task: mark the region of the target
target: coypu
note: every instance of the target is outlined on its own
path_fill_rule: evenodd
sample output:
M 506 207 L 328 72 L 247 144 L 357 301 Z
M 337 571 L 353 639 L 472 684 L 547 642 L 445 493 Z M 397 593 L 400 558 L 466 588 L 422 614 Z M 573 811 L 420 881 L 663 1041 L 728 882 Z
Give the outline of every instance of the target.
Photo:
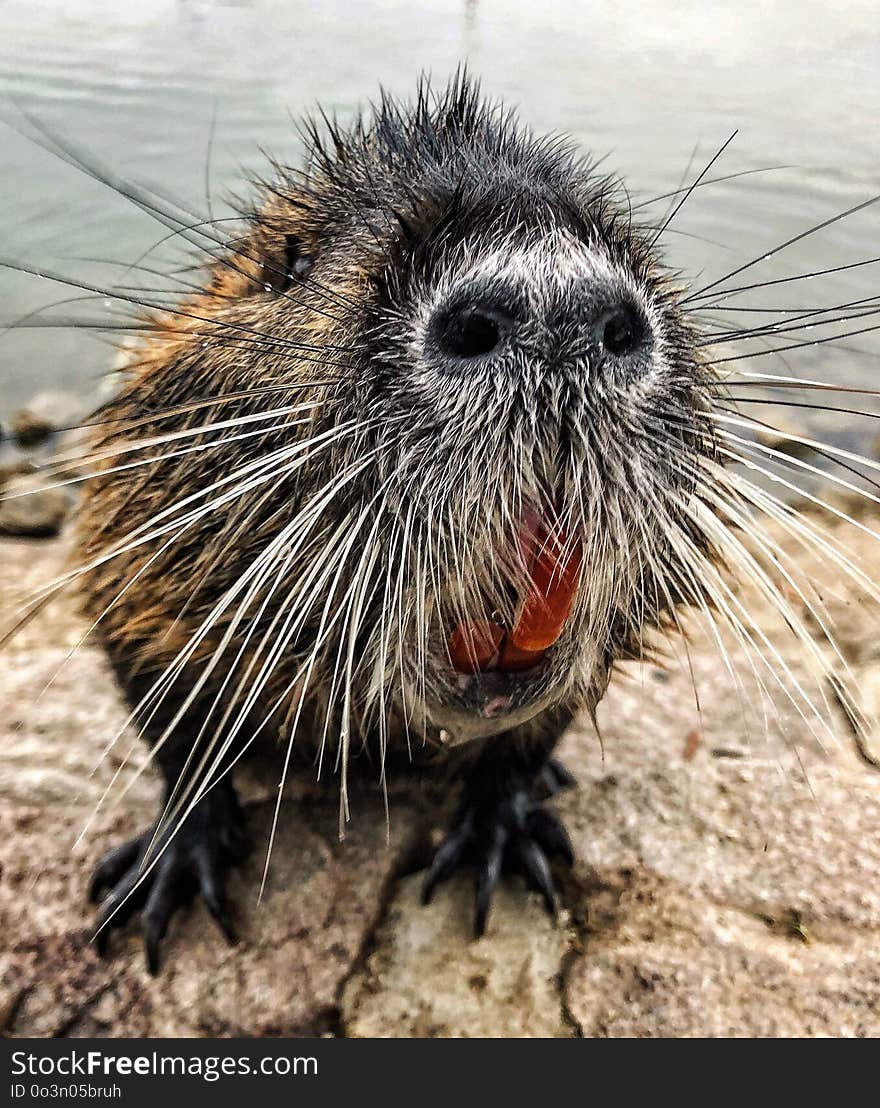
M 425 898 L 462 863 L 476 873 L 475 931 L 484 931 L 493 889 L 506 867 L 522 872 L 552 912 L 555 894 L 549 859 L 572 857 L 565 829 L 544 800 L 573 781 L 551 755 L 574 711 L 594 713 L 618 661 L 651 656 L 655 633 L 678 629 L 680 606 L 721 612 L 734 627 L 743 620 L 721 570 L 731 561 L 758 576 L 769 559 L 742 544 L 743 506 L 759 502 L 726 476 L 730 443 L 718 421 L 722 392 L 696 312 L 705 302 L 665 267 L 657 243 L 664 226 L 639 226 L 619 187 L 557 136 L 538 139 L 460 74 L 439 94 L 424 81 L 412 105 L 383 94 L 370 119 L 308 124 L 305 168 L 277 167 L 233 241 L 210 237 L 205 282 L 173 307 L 151 305 L 128 355 L 121 387 L 95 416 L 94 472 L 86 482 L 77 527 L 79 586 L 122 689 L 166 782 L 166 802 L 155 826 L 100 860 L 93 877 L 100 947 L 138 912 L 151 971 L 173 911 L 196 889 L 228 935 L 233 931 L 224 894 L 225 871 L 244 856 L 248 841 L 230 772 L 260 734 L 277 734 L 284 754 L 280 796 L 293 758 L 340 774 L 340 824 L 347 818 L 347 768 L 352 751 L 406 749 L 431 765 L 455 764 L 463 792 L 453 822 L 425 877 Z

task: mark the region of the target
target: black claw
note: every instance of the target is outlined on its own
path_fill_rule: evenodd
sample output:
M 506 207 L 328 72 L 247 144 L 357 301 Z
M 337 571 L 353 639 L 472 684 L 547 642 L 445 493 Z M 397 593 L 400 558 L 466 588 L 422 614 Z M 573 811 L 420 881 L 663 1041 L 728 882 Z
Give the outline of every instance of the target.
M 228 944 L 234 946 L 238 943 L 239 939 L 237 928 L 228 913 L 222 910 L 216 911 L 209 906 L 209 911 L 217 923 Z
M 98 863 L 93 873 L 88 892 L 89 899 L 93 904 L 99 901 L 103 892 L 115 886 L 136 861 L 142 848 L 144 836 L 140 836 L 108 851 Z
M 112 932 L 124 928 L 136 912 L 143 907 L 147 894 L 145 882 L 138 883 L 141 876 L 139 868 L 139 858 L 137 857 L 131 867 L 122 877 L 101 904 L 96 923 L 96 932 L 93 940 L 100 957 L 106 957 Z
M 532 839 L 520 838 L 516 845 L 516 851 L 526 877 L 531 887 L 537 889 L 541 894 L 548 914 L 555 918 L 556 912 L 554 885 L 547 860 L 542 850 Z
M 576 787 L 578 781 L 558 760 L 552 759 L 546 763 L 541 772 L 540 779 L 546 798 L 550 798 L 562 790 Z
M 504 854 L 509 832 L 501 825 L 497 823 L 493 829 L 492 839 L 483 859 L 476 872 L 476 887 L 474 925 L 474 931 L 477 938 L 481 937 L 485 931 L 491 900 L 501 875 Z
M 200 845 L 193 851 L 193 860 L 200 893 L 209 911 L 230 944 L 235 944 L 238 940 L 237 932 L 230 915 L 227 904 L 221 864 L 213 853 L 204 845 Z
M 555 778 L 560 789 L 567 789 L 577 787 L 577 778 L 559 761 L 555 759 L 550 759 L 547 764 L 547 767 Z
M 110 931 L 124 927 L 134 914 L 142 907 L 146 897 L 146 890 L 143 883 L 138 884 L 140 875 L 136 863 L 125 875 L 102 902 L 97 921 L 97 934 L 103 937 L 103 950 L 106 950 Z
M 450 877 L 457 867 L 466 848 L 469 844 L 473 831 L 473 821 L 471 813 L 466 813 L 461 823 L 450 832 L 435 854 L 422 886 L 421 896 L 422 904 L 428 904 L 436 888 Z
M 153 976 L 157 976 L 160 968 L 159 946 L 163 933 L 156 924 L 148 923 L 143 925 L 143 936 L 144 948 L 148 972 Z
M 159 955 L 159 946 L 158 939 L 154 939 L 150 937 L 145 937 L 145 957 L 149 974 L 154 977 L 158 976 L 161 966 Z
M 542 848 L 547 855 L 561 857 L 570 867 L 574 862 L 574 850 L 565 827 L 555 813 L 545 808 L 536 808 L 529 816 L 528 829 L 531 836 Z
M 108 927 L 102 925 L 96 933 L 92 941 L 101 959 L 106 957 L 109 940 L 109 936 L 110 932 Z

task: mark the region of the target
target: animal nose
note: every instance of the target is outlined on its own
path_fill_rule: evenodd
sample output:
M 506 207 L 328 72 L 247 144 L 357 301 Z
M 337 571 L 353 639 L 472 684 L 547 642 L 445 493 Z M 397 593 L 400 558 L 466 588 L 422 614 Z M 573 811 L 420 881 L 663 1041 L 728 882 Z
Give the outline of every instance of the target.
M 591 301 L 582 305 L 556 304 L 546 310 L 536 322 L 533 340 L 546 356 L 565 357 L 567 345 L 575 341 L 580 345 L 586 337 L 603 363 L 616 364 L 636 356 L 649 340 L 650 332 L 648 322 L 636 304 L 612 290 L 593 289 Z M 517 299 L 478 295 L 437 310 L 429 326 L 434 350 L 448 369 L 455 372 L 489 359 L 502 352 L 510 337 L 525 321 L 525 306 L 510 307 Z
M 645 325 L 639 314 L 631 304 L 620 302 L 607 309 L 598 316 L 593 328 L 593 335 L 596 342 L 603 351 L 615 357 L 620 357 L 634 352 L 645 339 Z
M 487 357 L 497 350 L 511 330 L 513 323 L 512 317 L 497 306 L 487 302 L 470 301 L 440 313 L 435 321 L 434 332 L 437 344 L 444 355 L 461 362 Z

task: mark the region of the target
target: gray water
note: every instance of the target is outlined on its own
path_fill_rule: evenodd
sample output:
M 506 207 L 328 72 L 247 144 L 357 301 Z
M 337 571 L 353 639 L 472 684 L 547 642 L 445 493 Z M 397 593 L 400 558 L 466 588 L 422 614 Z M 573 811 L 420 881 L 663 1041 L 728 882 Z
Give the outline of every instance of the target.
M 700 284 L 713 280 L 880 190 L 880 20 L 877 1 L 749 0 L 738 3 L 528 3 L 511 0 L 431 0 L 427 3 L 258 0 L 4 0 L 0 12 L 0 117 L 3 167 L 0 201 L 0 256 L 54 269 L 91 285 L 110 286 L 167 231 L 122 199 L 17 133 L 36 122 L 128 180 L 160 186 L 194 210 L 224 214 L 223 193 L 240 188 L 249 170 L 265 167 L 261 146 L 282 160 L 296 160 L 300 146 L 290 120 L 317 104 L 347 118 L 382 85 L 406 95 L 424 69 L 441 82 L 465 58 L 488 92 L 509 101 L 536 130 L 565 130 L 624 177 L 635 200 L 670 191 L 694 176 L 735 128 L 738 134 L 710 175 L 786 165 L 695 190 L 664 237 L 668 258 Z M 100 297 L 93 303 L 58 307 L 0 335 L 0 419 L 41 389 L 62 387 L 92 399 L 114 355 L 104 335 L 33 324 L 75 313 L 92 320 L 113 303 Z M 827 228 L 753 268 L 736 283 L 769 279 L 846 264 L 880 254 L 880 204 Z M 871 332 L 843 341 L 755 359 L 753 368 L 869 387 L 877 386 L 880 340 Z M 751 307 L 809 308 L 846 303 L 878 294 L 878 265 L 749 293 L 740 302 Z M 77 292 L 3 269 L 0 273 L 0 321 L 8 323 Z M 877 436 L 872 420 L 811 412 L 813 429 L 863 447 Z M 154 266 L 169 258 L 167 243 L 141 264 Z M 814 337 L 849 329 L 843 324 L 813 331 Z M 880 318 L 869 316 L 848 326 L 868 327 Z M 662 219 L 665 202 L 645 210 Z M 811 341 L 804 331 L 787 341 Z

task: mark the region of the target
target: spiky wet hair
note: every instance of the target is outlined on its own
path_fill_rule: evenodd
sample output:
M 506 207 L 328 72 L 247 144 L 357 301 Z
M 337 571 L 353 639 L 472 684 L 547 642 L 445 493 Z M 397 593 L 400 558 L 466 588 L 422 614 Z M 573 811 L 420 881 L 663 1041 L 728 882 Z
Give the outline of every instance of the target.
M 400 100 L 384 90 L 376 103 L 346 126 L 322 111 L 299 127 L 306 149 L 303 168 L 274 163 L 275 179 L 261 182 L 264 194 L 295 212 L 302 240 L 287 243 L 288 250 L 319 257 L 322 243 L 339 232 L 356 244 L 359 262 L 373 249 L 378 266 L 405 259 L 410 266 L 429 265 L 433 254 L 470 235 L 487 231 L 502 238 L 528 227 L 546 229 L 549 222 L 583 240 L 598 239 L 609 255 L 631 269 L 637 280 L 650 281 L 658 274 L 650 237 L 633 224 L 619 180 L 604 173 L 564 135 L 537 136 L 519 121 L 514 111 L 483 96 L 479 83 L 462 71 L 439 93 L 427 78 L 421 79 L 413 102 Z M 283 211 L 271 203 L 247 210 L 255 226 L 289 237 L 286 221 L 276 222 Z

